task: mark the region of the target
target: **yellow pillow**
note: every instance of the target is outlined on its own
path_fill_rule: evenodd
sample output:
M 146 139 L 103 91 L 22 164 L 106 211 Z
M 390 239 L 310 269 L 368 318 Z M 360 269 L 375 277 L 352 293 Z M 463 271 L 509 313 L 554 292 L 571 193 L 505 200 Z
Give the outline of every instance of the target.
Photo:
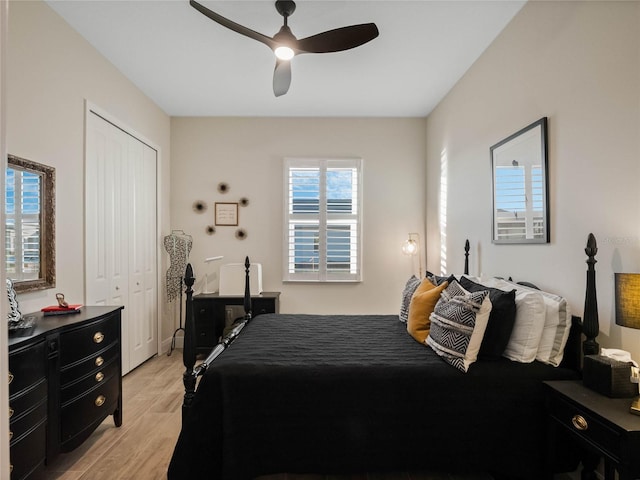
M 436 287 L 431 284 L 430 290 L 423 280 L 423 282 L 414 294 L 411 300 L 409 310 L 407 325 L 408 332 L 420 343 L 424 343 L 430 331 L 430 316 L 433 311 L 442 291 L 448 286 L 448 281 Z M 425 288 L 420 291 L 421 286 Z
M 414 295 L 418 294 L 423 293 L 434 288 L 436 288 L 436 285 L 426 278 L 424 278 L 420 284 L 416 289 L 414 292 Z

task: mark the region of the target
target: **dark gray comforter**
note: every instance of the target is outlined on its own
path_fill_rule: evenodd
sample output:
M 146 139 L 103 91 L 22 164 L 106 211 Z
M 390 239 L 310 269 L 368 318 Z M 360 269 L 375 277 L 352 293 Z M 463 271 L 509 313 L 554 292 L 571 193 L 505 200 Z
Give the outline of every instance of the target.
M 210 367 L 200 382 L 191 412 L 182 429 L 169 469 L 169 479 L 248 479 L 263 474 L 283 472 L 336 473 L 393 470 L 485 471 L 507 478 L 541 478 L 551 467 L 545 467 L 546 433 L 543 380 L 574 379 L 579 375 L 572 370 L 547 366 L 539 363 L 524 364 L 503 360 L 475 362 L 466 374 L 445 363 L 431 349 L 416 342 L 394 315 L 337 316 L 267 314 L 256 317 Z M 571 469 L 575 462 L 564 454 L 564 459 Z

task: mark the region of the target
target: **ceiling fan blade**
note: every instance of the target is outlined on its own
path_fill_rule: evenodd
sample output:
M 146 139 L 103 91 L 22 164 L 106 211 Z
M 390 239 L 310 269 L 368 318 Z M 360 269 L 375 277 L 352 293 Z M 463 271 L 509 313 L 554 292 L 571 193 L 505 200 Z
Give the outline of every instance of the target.
M 291 80 L 291 61 L 285 61 L 277 59 L 275 68 L 274 72 L 273 83 L 273 88 L 275 96 L 278 97 L 286 94 L 290 86 Z
M 232 21 L 214 12 L 200 4 L 194 0 L 190 0 L 190 5 L 197 10 L 212 20 L 219 24 L 236 32 L 265 44 L 271 48 L 276 48 L 277 44 L 272 38 Z
M 375 23 L 369 23 L 367 24 L 353 25 L 332 30 L 298 40 L 295 48 L 301 53 L 325 53 L 342 51 L 357 47 L 371 41 L 379 35 L 379 31 Z

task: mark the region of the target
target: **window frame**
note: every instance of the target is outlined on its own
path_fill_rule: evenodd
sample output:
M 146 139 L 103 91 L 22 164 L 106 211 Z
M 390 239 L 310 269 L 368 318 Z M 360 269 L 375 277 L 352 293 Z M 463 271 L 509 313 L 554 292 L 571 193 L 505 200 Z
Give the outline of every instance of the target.
M 363 162 L 361 158 L 310 158 L 286 157 L 283 164 L 283 282 L 300 282 L 323 283 L 339 282 L 352 283 L 362 282 L 363 208 Z M 295 262 L 295 256 L 290 258 L 290 246 L 293 241 L 291 225 L 297 220 L 313 221 L 317 219 L 319 232 L 318 243 L 318 255 L 320 259 L 317 271 L 292 271 L 291 267 Z M 328 225 L 332 222 L 342 221 L 354 225 L 355 245 L 355 259 L 350 261 L 351 272 L 343 272 L 329 271 L 327 255 L 327 241 Z M 290 195 L 290 173 L 292 169 L 302 169 L 304 168 L 316 168 L 320 170 L 319 187 L 319 209 L 316 217 L 309 213 L 297 214 L 290 211 L 294 199 Z M 348 214 L 327 212 L 327 192 L 326 188 L 327 170 L 332 168 L 351 168 L 356 170 L 356 176 L 354 184 L 356 188 L 355 196 L 351 199 L 356 211 Z

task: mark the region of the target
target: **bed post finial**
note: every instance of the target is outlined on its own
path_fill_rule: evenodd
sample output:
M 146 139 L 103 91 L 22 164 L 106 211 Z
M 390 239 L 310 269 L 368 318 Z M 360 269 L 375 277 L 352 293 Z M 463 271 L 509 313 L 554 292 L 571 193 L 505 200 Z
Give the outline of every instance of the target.
M 183 382 L 185 389 L 185 394 L 182 409 L 183 425 L 191 406 L 195 392 L 196 378 L 193 374 L 193 368 L 195 364 L 196 356 L 195 345 L 196 347 L 195 322 L 192 304 L 193 291 L 192 287 L 195 282 L 192 266 L 188 263 L 185 271 L 184 282 L 186 286 L 185 324 L 183 354 L 183 363 L 185 367 L 185 371 L 183 375 Z
M 251 303 L 250 280 L 250 261 L 248 256 L 246 256 L 245 261 L 245 285 L 244 302 L 245 320 L 251 320 L 251 313 L 252 307 Z
M 591 232 L 588 237 L 587 244 L 585 252 L 588 257 L 586 263 L 588 264 L 586 288 L 583 321 L 583 329 L 586 339 L 583 343 L 583 355 L 595 355 L 599 354 L 599 345 L 595 339 L 599 332 L 599 324 L 596 290 L 595 264 L 597 263 L 595 256 L 598 250 L 596 240 Z
M 468 275 L 469 273 L 469 259 L 468 261 L 470 246 L 469 241 L 470 240 L 466 239 L 464 248 L 465 252 L 464 275 Z

